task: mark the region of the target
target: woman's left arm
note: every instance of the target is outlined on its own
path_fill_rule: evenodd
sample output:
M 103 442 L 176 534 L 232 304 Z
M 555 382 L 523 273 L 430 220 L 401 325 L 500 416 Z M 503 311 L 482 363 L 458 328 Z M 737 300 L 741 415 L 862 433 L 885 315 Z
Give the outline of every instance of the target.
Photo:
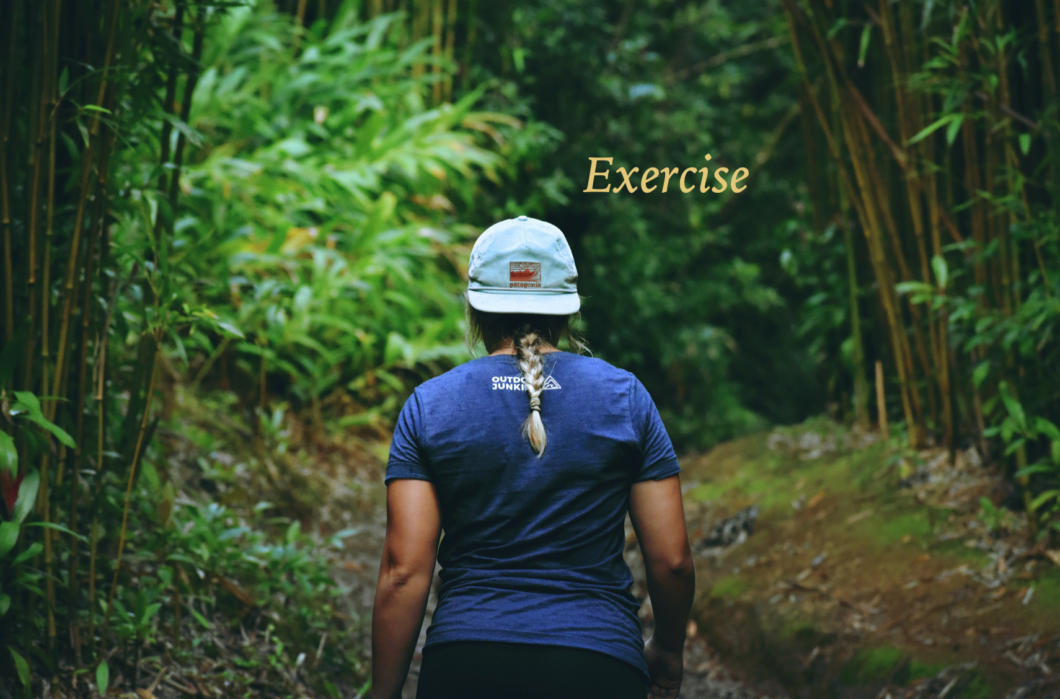
M 398 479 L 391 482 L 387 490 L 387 527 L 374 605 L 372 625 L 372 699 L 399 699 L 410 665 L 424 617 L 427 599 L 433 577 L 438 543 L 441 530 L 441 519 L 435 488 L 428 480 Z

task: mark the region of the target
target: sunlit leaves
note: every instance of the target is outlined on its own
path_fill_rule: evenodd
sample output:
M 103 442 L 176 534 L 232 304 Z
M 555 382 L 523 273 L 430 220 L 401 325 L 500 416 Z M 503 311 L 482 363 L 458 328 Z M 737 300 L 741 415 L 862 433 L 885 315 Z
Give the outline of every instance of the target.
M 437 371 L 468 357 L 462 343 L 461 265 L 453 262 L 453 245 L 466 244 L 466 236 L 447 232 L 444 217 L 454 210 L 454 201 L 472 201 L 480 177 L 494 177 L 502 159 L 479 144 L 503 144 L 495 125 L 517 129 L 523 122 L 505 114 L 472 112 L 486 84 L 452 104 L 425 107 L 428 79 L 414 77 L 409 67 L 426 58 L 425 43 L 401 49 L 389 35 L 393 18 L 379 18 L 367 24 L 340 13 L 323 35 L 309 32 L 295 61 L 284 38 L 293 31 L 291 16 L 249 7 L 234 9 L 212 30 L 189 126 L 203 139 L 184 175 L 191 189 L 183 201 L 188 221 L 178 233 L 175 249 L 200 251 L 180 258 L 179 277 L 209 280 L 186 305 L 185 317 L 214 334 L 243 341 L 232 344 L 256 376 L 263 358 L 267 373 L 285 376 L 292 396 L 307 400 L 353 380 L 359 373 L 386 366 L 412 373 Z M 403 389 L 403 380 L 366 387 L 366 404 Z M 393 338 L 406 338 L 399 352 Z

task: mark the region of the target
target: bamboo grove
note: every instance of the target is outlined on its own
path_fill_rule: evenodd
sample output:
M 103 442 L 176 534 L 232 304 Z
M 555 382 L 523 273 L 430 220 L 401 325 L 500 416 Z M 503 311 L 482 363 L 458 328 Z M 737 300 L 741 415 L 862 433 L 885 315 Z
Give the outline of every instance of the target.
M 150 6 L 131 8 L 120 2 L 75 3 L 51 1 L 4 3 L 0 24 L 5 48 L 0 125 L 0 201 L 3 229 L 3 367 L 4 413 L 14 434 L 0 433 L 5 462 L 2 477 L 6 510 L 0 552 L 5 570 L 0 612 L 5 614 L 4 634 L 20 676 L 29 672 L 26 656 L 58 673 L 57 645 L 67 648 L 78 665 L 101 656 L 112 620 L 120 565 L 104 566 L 101 559 L 123 556 L 132 484 L 155 423 L 151 415 L 162 323 L 146 323 L 134 359 L 115 352 L 110 340 L 117 296 L 136 285 L 153 311 L 162 311 L 159 282 L 165 278 L 166 251 L 179 192 L 178 177 L 188 142 L 183 132 L 170 147 L 173 125 L 187 122 L 208 9 L 179 4 L 168 18 Z M 111 178 L 113 153 L 140 135 L 131 124 L 144 117 L 155 93 L 163 96 L 164 122 L 156 172 L 158 212 L 148 253 L 137 268 L 125 271 L 116 263 L 111 228 L 113 200 L 121 195 Z M 128 477 L 119 537 L 113 546 L 100 547 L 103 470 L 122 467 Z M 132 381 L 120 387 L 131 396 L 118 427 L 112 431 L 109 410 L 119 409 L 109 391 L 119 386 L 111 380 L 116 370 L 130 373 Z M 185 29 L 195 37 L 190 54 L 180 45 Z M 32 561 L 43 574 L 28 573 L 18 565 Z M 16 429 L 27 422 L 41 429 Z M 82 483 L 82 472 L 97 476 Z M 30 649 L 46 650 L 33 659 Z M 46 619 L 42 629 L 33 620 Z
M 269 606 L 278 593 L 301 601 L 284 639 L 300 638 L 339 684 L 365 681 L 357 645 L 331 642 L 349 630 L 329 606 L 336 590 L 317 544 L 293 522 L 275 543 L 265 519 L 252 531 L 236 526 L 224 507 L 182 505 L 161 464 L 147 463 L 169 412 L 174 383 L 227 389 L 234 370 L 248 382 L 230 388 L 249 416 L 257 452 L 267 451 L 262 432 L 282 416 L 289 397 L 317 407 L 330 388 L 377 368 L 387 381 L 351 388 L 370 394 L 344 400 L 362 415 L 348 424 L 376 424 L 379 402 L 391 406 L 406 380 L 438 371 L 437 362 L 464 355 L 441 342 L 459 338 L 458 276 L 439 250 L 453 243 L 441 222 L 452 196 L 469 198 L 477 180 L 498 158 L 476 144 L 497 117 L 468 111 L 478 94 L 450 106 L 456 14 L 455 0 L 413 8 L 299 0 L 290 7 L 202 2 L 14 0 L 0 7 L 0 205 L 2 209 L 0 419 L 0 691 L 51 687 L 105 691 L 109 681 L 138 687 L 142 651 L 164 634 L 171 650 L 182 648 L 187 623 L 211 623 L 188 605 L 196 590 L 220 587 L 241 604 Z M 314 131 L 298 154 L 334 176 L 321 183 L 312 170 L 269 169 L 271 119 L 293 132 Z M 296 324 L 321 322 L 298 337 L 264 317 L 285 303 Z M 396 277 L 419 279 L 415 294 L 374 294 Z M 334 220 L 304 211 L 303 200 L 333 203 Z M 382 144 L 347 138 L 367 120 Z M 249 298 L 229 284 L 236 258 Z M 285 680 L 270 683 L 280 694 L 297 673 L 292 654 Z M 206 243 L 237 252 L 234 258 L 205 255 Z M 231 199 L 242 208 L 217 212 L 212 203 Z M 315 280 L 277 288 L 275 277 Z M 424 307 L 405 316 L 386 303 Z M 248 243 L 247 221 L 260 232 Z M 236 142 L 243 152 L 218 148 Z
M 1060 7 L 1047 7 L 1045 2 L 874 2 L 859 4 L 817 0 L 783 0 L 792 47 L 800 79 L 811 196 L 817 230 L 836 225 L 846 237 L 853 332 L 854 400 L 859 421 L 868 421 L 867 356 L 884 360 L 882 373 L 890 378 L 912 448 L 938 441 L 951 449 L 970 438 L 985 455 L 1008 460 L 1023 489 L 1032 527 L 1055 511 L 1055 478 L 1060 464 L 1055 337 L 1057 241 L 1057 53 L 1060 48 Z M 859 317 L 860 288 L 872 283 L 872 347 L 867 347 Z

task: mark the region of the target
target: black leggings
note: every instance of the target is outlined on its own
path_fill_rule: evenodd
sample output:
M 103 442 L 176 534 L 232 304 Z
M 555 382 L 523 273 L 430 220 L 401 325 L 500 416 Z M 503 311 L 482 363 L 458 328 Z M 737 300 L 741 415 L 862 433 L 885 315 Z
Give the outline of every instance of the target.
M 580 648 L 546 645 L 499 642 L 460 641 L 444 643 L 424 649 L 416 699 L 645 699 L 648 687 L 644 676 L 634 667 L 610 655 Z

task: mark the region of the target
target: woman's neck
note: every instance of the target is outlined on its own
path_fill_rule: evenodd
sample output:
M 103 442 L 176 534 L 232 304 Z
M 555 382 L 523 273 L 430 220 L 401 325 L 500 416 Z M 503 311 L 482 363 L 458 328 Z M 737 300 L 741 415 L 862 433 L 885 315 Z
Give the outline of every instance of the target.
M 512 355 L 516 354 L 514 342 L 511 338 L 504 338 L 494 347 L 488 356 L 501 355 Z M 544 353 L 558 352 L 558 349 L 543 341 L 539 342 L 539 352 Z

